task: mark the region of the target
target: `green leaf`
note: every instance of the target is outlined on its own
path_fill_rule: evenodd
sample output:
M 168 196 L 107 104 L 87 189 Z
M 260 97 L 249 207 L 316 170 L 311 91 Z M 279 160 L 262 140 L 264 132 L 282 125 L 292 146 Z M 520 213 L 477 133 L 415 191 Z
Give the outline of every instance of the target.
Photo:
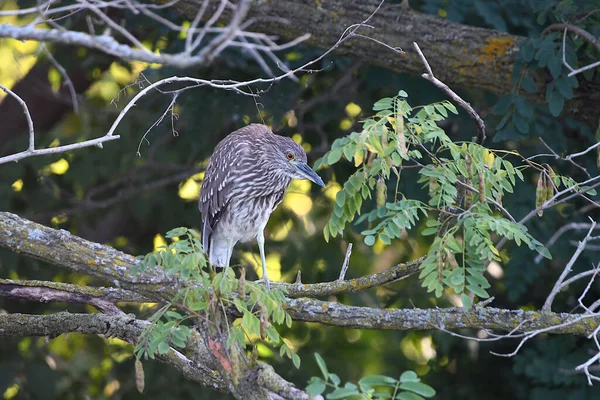
M 522 115 L 524 117 L 528 118 L 532 118 L 534 114 L 534 109 L 533 105 L 526 100 L 523 96 L 517 96 L 515 99 L 515 108 L 518 114 Z
M 308 392 L 311 397 L 315 397 L 322 394 L 325 391 L 326 387 L 325 383 L 321 381 L 311 382 L 306 388 L 307 393 Z
M 407 382 L 401 384 L 399 388 L 405 390 L 411 391 L 424 397 L 428 398 L 432 397 L 437 393 L 434 389 L 427 385 L 419 382 Z
M 550 111 L 553 116 L 556 117 L 560 115 L 564 106 L 564 98 L 559 92 L 555 91 L 547 92 L 547 96 L 546 96 Z
M 514 96 L 511 94 L 502 97 L 495 105 L 492 110 L 492 113 L 496 115 L 502 115 L 506 114 L 509 110 L 510 106 L 513 105 L 514 101 Z
M 301 361 L 300 357 L 296 354 L 294 353 L 292 357 L 292 360 L 294 365 L 298 370 L 300 367 Z
M 470 297 L 470 296 L 465 293 L 461 293 L 461 301 L 463 305 L 463 309 L 466 311 L 468 311 L 472 306 L 472 301 Z
M 327 164 L 331 165 L 337 163 L 340 159 L 343 152 L 343 148 L 339 148 L 329 152 L 327 158 Z
M 165 354 L 169 352 L 170 348 L 170 347 L 167 342 L 163 341 L 158 345 L 158 352 L 161 354 Z
M 390 245 L 391 243 L 391 241 L 388 235 L 384 233 L 383 233 L 379 235 L 379 237 L 385 244 Z
M 334 391 L 331 393 L 326 395 L 327 400 L 328 399 L 343 399 L 353 395 L 359 395 L 360 393 L 357 389 L 351 388 L 347 388 L 343 387 L 345 388 L 338 388 Z
M 548 68 L 550 71 L 554 79 L 557 79 L 560 74 L 562 70 L 562 57 L 560 54 L 556 54 L 556 56 L 552 58 L 548 61 Z
M 373 109 L 374 111 L 387 110 L 392 108 L 392 103 L 393 99 L 391 98 L 387 97 L 381 99 L 374 104 Z
M 424 400 L 423 397 L 411 392 L 400 392 L 396 397 L 397 400 Z
M 534 54 L 534 48 L 532 43 L 531 40 L 526 40 L 523 44 L 519 49 L 521 59 L 526 62 L 530 62 L 533 58 Z
M 346 194 L 344 190 L 337 191 L 335 203 L 340 207 L 344 207 L 343 206 L 346 200 Z
M 182 236 L 186 234 L 187 232 L 187 228 L 182 227 L 178 227 L 168 231 L 165 235 L 166 238 L 172 238 Z
M 443 103 L 444 107 L 445 107 L 451 112 L 455 114 L 458 114 L 458 112 L 456 108 L 453 104 L 448 101 L 444 101 Z
M 525 134 L 529 133 L 529 122 L 518 113 L 514 113 L 516 114 L 513 114 L 513 121 L 515 125 L 515 126 L 519 132 Z
M 329 373 L 325 362 L 323 359 L 318 353 L 314 353 L 314 356 L 323 376 L 326 381 L 329 379 Z
M 477 285 L 475 285 L 469 284 L 471 285 L 467 285 L 467 289 L 469 290 L 480 298 L 485 299 L 489 298 L 489 294 L 482 288 Z
M 333 384 L 337 386 L 339 385 L 341 381 L 339 377 L 335 374 L 331 373 L 330 372 L 329 377 Z
M 381 375 L 372 375 L 370 376 L 366 376 L 359 380 L 359 385 L 362 391 L 367 391 L 372 389 L 376 386 L 395 386 L 396 380 L 390 377 L 385 376 Z
M 422 236 L 427 236 L 436 234 L 438 230 L 437 228 L 425 228 L 421 233 Z
M 537 87 L 536 89 L 535 83 L 532 77 L 528 75 L 524 75 L 521 81 L 521 86 L 526 92 L 531 93 L 536 93 L 537 91 Z
M 371 235 L 369 235 L 364 238 L 364 243 L 369 246 L 373 246 L 375 242 L 375 236 Z
M 398 96 L 400 97 L 407 98 L 408 96 L 407 92 L 403 90 L 401 90 L 398 92 Z
M 167 311 L 166 314 L 166 316 L 176 319 L 178 319 L 178 320 L 183 318 L 180 314 L 174 311 Z
M 539 246 L 534 249 L 539 253 L 539 254 L 546 258 L 550 260 L 552 260 L 552 256 L 548 249 L 544 246 Z
M 572 99 L 573 97 L 573 89 L 570 83 L 569 78 L 565 77 L 561 77 L 561 78 L 555 80 L 554 83 L 559 92 L 564 98 L 568 99 Z
M 400 382 L 404 383 L 409 382 L 419 382 L 420 380 L 417 375 L 414 371 L 405 371 L 400 377 Z

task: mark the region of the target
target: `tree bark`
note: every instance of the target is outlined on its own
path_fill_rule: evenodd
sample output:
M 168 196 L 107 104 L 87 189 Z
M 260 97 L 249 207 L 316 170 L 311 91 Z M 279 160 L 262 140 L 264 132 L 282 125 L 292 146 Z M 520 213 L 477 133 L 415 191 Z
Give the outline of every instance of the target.
M 403 49 L 405 53 L 401 55 L 371 40 L 359 37 L 344 41 L 336 51 L 337 55 L 344 55 L 392 70 L 418 76 L 425 72 L 422 63 L 413 48 L 413 41 L 419 44 L 437 77 L 451 87 L 475 88 L 485 90 L 499 96 L 511 93 L 512 85 L 510 81 L 516 56 L 519 52 L 519 45 L 526 38 L 495 30 L 463 25 L 434 16 L 423 14 L 397 4 L 385 4 L 368 21 L 369 27 L 361 27 L 357 32 L 393 47 Z M 364 22 L 378 7 L 380 0 L 330 0 L 326 1 L 296 0 L 279 0 L 275 1 L 253 1 L 248 17 L 257 19 L 250 29 L 290 40 L 307 33 L 313 36 L 305 43 L 324 49 L 333 47 L 348 27 Z M 570 115 L 594 125 L 598 124 L 597 105 L 600 100 L 600 83 L 580 80 L 579 88 L 575 90 L 573 99 L 566 101 L 564 111 Z M 553 79 L 547 71 L 534 75 L 538 93 L 525 95 L 529 100 L 539 104 L 546 104 L 544 86 Z M 194 0 L 181 0 L 174 6 L 184 18 L 193 19 L 202 1 Z M 220 2 L 213 0 L 209 7 L 216 8 Z
M 90 304 L 113 315 L 60 313 L 49 315 L 24 315 L 20 314 L 0 315 L 0 336 L 54 336 L 69 332 L 117 336 L 131 343 L 136 342 L 143 327 L 149 323 L 124 314 L 114 305 L 118 301 L 161 301 L 171 298 L 182 289 L 182 282 L 156 268 L 134 276 L 129 271 L 140 262 L 132 256 L 103 245 L 87 241 L 65 231 L 52 229 L 9 213 L 0 212 L 0 246 L 88 275 L 97 277 L 121 288 L 89 288 L 71 284 L 35 281 L 0 280 L 0 295 L 34 301 L 60 301 Z M 600 324 L 600 318 L 592 314 L 562 314 L 550 312 L 529 312 L 475 306 L 469 312 L 459 308 L 437 309 L 380 309 L 357 307 L 305 298 L 288 298 L 285 307 L 294 320 L 315 322 L 348 328 L 403 330 L 418 330 L 487 329 L 508 332 L 507 337 L 517 331 L 525 333 L 527 338 L 543 333 L 589 336 Z M 231 379 L 224 371 L 206 338 L 211 337 L 207 330 L 198 325 L 192 332 L 192 337 L 181 352 L 173 349 L 161 356 L 161 360 L 173 366 L 186 376 L 207 386 L 231 393 L 237 398 L 305 399 L 309 396 L 278 375 L 269 365 L 260 362 L 253 364 L 246 360 L 239 365 L 247 366 L 240 370 L 239 380 Z M 290 284 L 284 286 L 296 295 L 313 295 L 352 292 L 387 283 L 413 272 L 419 263 L 408 263 L 399 265 L 387 271 L 352 280 L 346 284 L 339 283 L 306 285 Z

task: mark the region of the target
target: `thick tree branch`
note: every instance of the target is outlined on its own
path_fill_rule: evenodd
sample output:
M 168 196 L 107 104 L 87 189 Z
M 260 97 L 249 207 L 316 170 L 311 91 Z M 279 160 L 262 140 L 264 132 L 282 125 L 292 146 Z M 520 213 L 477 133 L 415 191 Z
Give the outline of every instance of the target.
M 58 282 L 37 281 L 31 280 L 20 280 L 0 279 L 0 297 L 42 302 L 61 302 L 89 304 L 106 314 L 115 315 L 121 315 L 124 313 L 114 304 L 117 302 L 146 302 L 151 300 L 143 296 L 130 291 L 113 288 L 83 286 Z
M 6 247 L 16 252 L 49 262 L 82 274 L 96 277 L 125 289 L 133 289 L 137 292 L 153 298 L 164 295 L 168 298 L 174 297 L 171 289 L 178 284 L 176 278 L 167 276 L 162 270 L 158 269 L 133 276 L 129 270 L 140 262 L 136 258 L 107 246 L 85 240 L 64 230 L 56 230 L 19 217 L 14 214 L 2 212 L 0 216 L 0 246 Z
M 516 330 L 523 332 L 545 329 L 552 333 L 582 336 L 589 336 L 600 324 L 600 317 L 596 314 L 590 315 L 542 312 L 475 307 L 467 313 L 461 308 L 429 309 L 376 309 L 368 307 L 360 307 L 348 306 L 332 302 L 326 302 L 303 298 L 301 299 L 292 299 L 287 302 L 287 310 L 294 320 L 319 323 L 348 328 L 395 330 L 407 331 L 414 330 L 462 329 L 466 328 L 495 330 L 509 332 Z
M 16 336 L 20 337 L 35 336 L 44 336 L 55 337 L 65 333 L 75 332 L 85 334 L 97 334 L 109 337 L 117 337 L 129 343 L 135 344 L 140 334 L 148 322 L 136 319 L 135 316 L 127 315 L 112 316 L 101 314 L 73 314 L 65 312 L 48 315 L 11 314 L 0 314 L 0 336 Z M 181 372 L 187 377 L 208 387 L 223 391 L 227 390 L 223 381 L 210 366 L 200 365 L 194 362 L 175 350 L 171 350 L 167 355 L 157 357 L 162 361 L 169 364 Z M 202 344 L 196 351 L 206 353 L 204 358 L 208 359 L 208 352 Z
M 6 247 L 12 250 L 71 270 L 83 274 L 97 277 L 118 287 L 132 290 L 143 295 L 148 299 L 161 300 L 168 300 L 178 292 L 182 285 L 175 277 L 168 277 L 161 269 L 133 276 L 128 271 L 140 261 L 131 256 L 116 250 L 111 247 L 88 241 L 63 230 L 58 230 L 33 222 L 10 213 L 0 212 L 0 246 Z M 313 284 L 278 284 L 287 289 L 289 297 L 314 297 L 356 292 L 383 285 L 403 278 L 417 271 L 422 258 L 404 264 L 400 264 L 388 270 L 354 279 Z
M 525 38 L 494 30 L 458 24 L 445 19 L 416 12 L 396 4 L 386 4 L 369 21 L 369 27 L 363 26 L 358 30 L 355 38 L 344 42 L 336 52 L 376 65 L 417 76 L 422 75 L 422 64 L 417 52 L 411 51 L 413 42 L 418 42 L 427 56 L 430 66 L 436 73 L 437 78 L 451 87 L 466 87 L 483 89 L 500 96 L 511 93 L 512 87 L 508 82 L 513 72 L 513 65 L 521 43 Z M 310 0 L 254 1 L 248 14 L 249 18 L 257 18 L 252 29 L 269 34 L 276 34 L 289 40 L 310 31 L 311 37 L 306 43 L 325 49 L 331 48 L 348 27 L 365 20 L 379 6 L 379 0 L 354 1 L 350 0 L 332 0 L 320 3 L 318 7 Z M 572 98 L 564 104 L 567 113 L 597 125 L 597 104 L 600 84 L 583 80 Z M 538 92 L 527 96 L 537 104 L 546 104 L 545 90 L 541 90 L 551 78 L 549 74 L 535 76 Z M 196 0 L 180 0 L 174 7 L 186 18 L 193 19 L 196 14 L 198 5 Z M 374 41 L 361 39 L 360 34 L 368 36 L 395 49 L 404 49 L 406 53 L 399 55 L 386 50 Z M 219 1 L 210 1 L 209 10 L 214 10 Z
M 137 339 L 148 322 L 136 319 L 135 316 L 127 315 L 112 316 L 101 314 L 73 314 L 65 312 L 48 315 L 11 314 L 0 314 L 0 336 L 16 336 L 20 337 L 35 336 L 42 336 L 55 337 L 65 333 L 99 334 L 108 337 L 117 337 L 132 344 L 136 343 Z M 204 338 L 196 332 L 186 347 L 187 352 L 193 354 L 194 361 L 177 350 L 171 349 L 168 353 L 157 358 L 175 368 L 188 378 L 208 387 L 225 392 L 230 392 L 231 388 L 219 374 L 212 362 L 212 358 L 209 351 L 204 344 Z M 252 372 L 250 385 L 266 389 L 269 399 L 308 399 L 308 394 L 296 388 L 276 373 L 271 366 L 258 362 L 256 367 Z

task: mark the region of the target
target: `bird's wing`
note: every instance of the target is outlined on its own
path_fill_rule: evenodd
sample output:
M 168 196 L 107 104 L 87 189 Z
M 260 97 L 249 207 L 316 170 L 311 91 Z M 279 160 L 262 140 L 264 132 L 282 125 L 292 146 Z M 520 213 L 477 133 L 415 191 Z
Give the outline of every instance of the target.
M 199 206 L 203 220 L 202 236 L 204 251 L 209 252 L 210 237 L 218 222 L 225 211 L 231 199 L 234 182 L 234 177 L 244 176 L 247 172 L 248 166 L 253 164 L 247 162 L 253 151 L 253 146 L 256 146 L 255 139 L 259 136 L 271 132 L 267 126 L 255 124 L 251 124 L 232 133 L 219 143 L 210 159 L 204 178 L 200 193 Z
M 202 235 L 203 245 L 205 252 L 209 251 L 210 236 L 226 208 L 229 201 L 228 191 L 230 191 L 231 177 L 233 172 L 225 159 L 227 151 L 217 151 L 211 158 L 208 166 L 206 170 L 200 193 L 199 206 L 202 215 L 203 223 Z

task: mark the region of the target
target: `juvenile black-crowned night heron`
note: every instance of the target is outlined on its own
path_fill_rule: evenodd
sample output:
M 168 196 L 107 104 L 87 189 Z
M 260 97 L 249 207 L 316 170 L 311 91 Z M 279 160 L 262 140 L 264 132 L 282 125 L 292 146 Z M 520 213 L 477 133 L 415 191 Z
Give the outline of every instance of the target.
M 251 124 L 230 134 L 217 145 L 206 170 L 200 193 L 199 206 L 203 220 L 202 239 L 204 250 L 209 256 L 210 264 L 228 268 L 233 249 L 237 242 L 248 242 L 256 237 L 258 243 L 264 280 L 269 288 L 264 247 L 264 229 L 271 214 L 282 201 L 286 190 L 292 179 L 306 179 L 324 187 L 322 179 L 306 164 L 307 158 L 303 148 L 290 138 L 276 135 L 265 125 Z

